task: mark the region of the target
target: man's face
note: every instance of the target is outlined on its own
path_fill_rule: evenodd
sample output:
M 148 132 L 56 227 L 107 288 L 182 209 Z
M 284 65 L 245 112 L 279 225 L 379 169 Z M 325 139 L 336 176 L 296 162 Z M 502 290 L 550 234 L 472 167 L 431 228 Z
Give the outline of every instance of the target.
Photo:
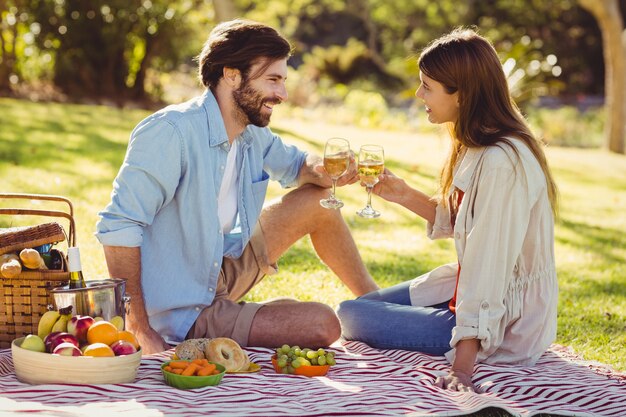
M 272 62 L 259 76 L 257 73 L 261 67 L 265 65 L 267 61 L 262 60 L 254 64 L 250 69 L 249 74 L 250 78 L 242 79 L 241 84 L 237 89 L 233 91 L 233 97 L 236 108 L 236 112 L 235 117 L 239 119 L 244 125 L 251 124 L 260 127 L 264 127 L 268 125 L 270 120 L 274 105 L 279 104 L 287 99 L 288 95 L 285 86 L 285 82 L 287 75 L 287 58 Z

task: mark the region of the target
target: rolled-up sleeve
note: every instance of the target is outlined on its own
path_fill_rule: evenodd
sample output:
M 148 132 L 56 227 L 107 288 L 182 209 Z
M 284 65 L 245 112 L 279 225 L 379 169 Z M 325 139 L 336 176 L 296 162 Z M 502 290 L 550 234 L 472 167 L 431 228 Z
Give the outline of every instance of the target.
M 96 236 L 100 243 L 107 246 L 121 246 L 132 247 L 141 246 L 143 238 L 143 228 L 147 225 L 151 224 L 157 212 L 172 199 L 180 180 L 182 168 L 182 150 L 180 134 L 171 123 L 152 117 L 141 122 L 133 132 L 124 161 L 114 183 L 109 205 L 99 213 L 100 219 L 96 226 Z
M 305 161 L 307 154 L 296 147 L 292 145 L 285 144 L 280 137 L 272 134 L 264 153 L 264 168 L 269 174 L 271 179 L 278 181 L 283 188 L 293 187 L 297 185 L 300 169 Z
M 445 207 L 441 202 L 437 204 L 435 211 L 435 219 L 434 223 L 428 222 L 427 225 L 427 236 L 431 239 L 435 239 L 448 238 L 452 237 L 453 231 L 451 223 L 450 213 L 447 207 Z
M 506 312 L 504 302 L 506 292 L 522 247 L 529 220 L 530 213 L 525 176 L 523 170 L 514 171 L 512 167 L 499 167 L 487 169 L 483 168 L 475 188 L 474 198 L 469 198 L 467 210 L 471 212 L 471 225 L 465 232 L 465 247 L 460 261 L 461 269 L 459 278 L 456 311 L 456 325 L 452 333 L 451 346 L 454 347 L 460 340 L 475 338 L 481 340 L 481 351 L 478 356 L 487 356 L 496 350 L 501 343 L 505 332 L 503 318 Z

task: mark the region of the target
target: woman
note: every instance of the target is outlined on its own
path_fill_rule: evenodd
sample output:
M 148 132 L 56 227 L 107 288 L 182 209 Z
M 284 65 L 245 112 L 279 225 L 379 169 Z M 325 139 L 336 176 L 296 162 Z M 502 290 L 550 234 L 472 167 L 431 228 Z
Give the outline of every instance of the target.
M 472 30 L 457 29 L 430 44 L 422 53 L 418 61 L 421 84 L 415 95 L 424 102 L 429 121 L 436 124 L 447 124 L 452 140 L 450 155 L 441 172 L 439 195 L 433 199 L 409 185 L 386 169 L 373 191 L 380 197 L 404 206 L 428 221 L 428 237 L 433 238 L 454 237 L 458 262 L 442 266 L 411 281 L 367 294 L 357 299 L 343 302 L 338 311 L 344 337 L 349 340 L 360 340 L 379 348 L 414 350 L 435 355 L 446 355 L 452 365 L 448 375 L 437 379 L 436 386 L 459 391 L 476 391 L 471 379 L 475 363 L 532 365 L 550 345 L 556 335 L 557 283 L 554 256 L 554 216 L 557 207 L 557 190 L 540 143 L 533 135 L 509 94 L 506 78 L 496 52 L 491 44 Z

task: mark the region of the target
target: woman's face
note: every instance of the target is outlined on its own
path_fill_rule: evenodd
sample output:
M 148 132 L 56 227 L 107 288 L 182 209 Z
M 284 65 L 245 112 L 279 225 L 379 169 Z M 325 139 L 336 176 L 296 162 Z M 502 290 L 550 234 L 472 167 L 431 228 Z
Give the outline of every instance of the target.
M 450 94 L 446 91 L 444 85 L 427 76 L 420 71 L 420 77 L 421 83 L 415 94 L 419 98 L 424 102 L 429 121 L 435 124 L 439 124 L 449 122 L 456 123 L 458 118 L 459 113 L 458 92 Z

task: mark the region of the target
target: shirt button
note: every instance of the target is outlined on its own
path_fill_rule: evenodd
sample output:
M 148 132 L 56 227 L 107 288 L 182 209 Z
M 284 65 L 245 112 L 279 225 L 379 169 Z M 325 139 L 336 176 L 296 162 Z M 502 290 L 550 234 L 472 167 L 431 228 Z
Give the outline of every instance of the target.
M 484 311 L 485 310 L 489 308 L 489 303 L 485 301 L 481 303 L 481 307 Z
M 209 288 L 209 291 L 212 292 L 213 292 L 213 288 Z
M 215 266 L 213 267 L 215 267 L 219 266 L 218 265 L 217 261 L 216 263 L 215 261 L 213 265 Z
M 195 307 L 196 312 L 197 311 L 200 311 L 200 307 Z
M 221 167 L 220 165 L 220 169 L 223 170 L 226 168 L 222 165 Z

